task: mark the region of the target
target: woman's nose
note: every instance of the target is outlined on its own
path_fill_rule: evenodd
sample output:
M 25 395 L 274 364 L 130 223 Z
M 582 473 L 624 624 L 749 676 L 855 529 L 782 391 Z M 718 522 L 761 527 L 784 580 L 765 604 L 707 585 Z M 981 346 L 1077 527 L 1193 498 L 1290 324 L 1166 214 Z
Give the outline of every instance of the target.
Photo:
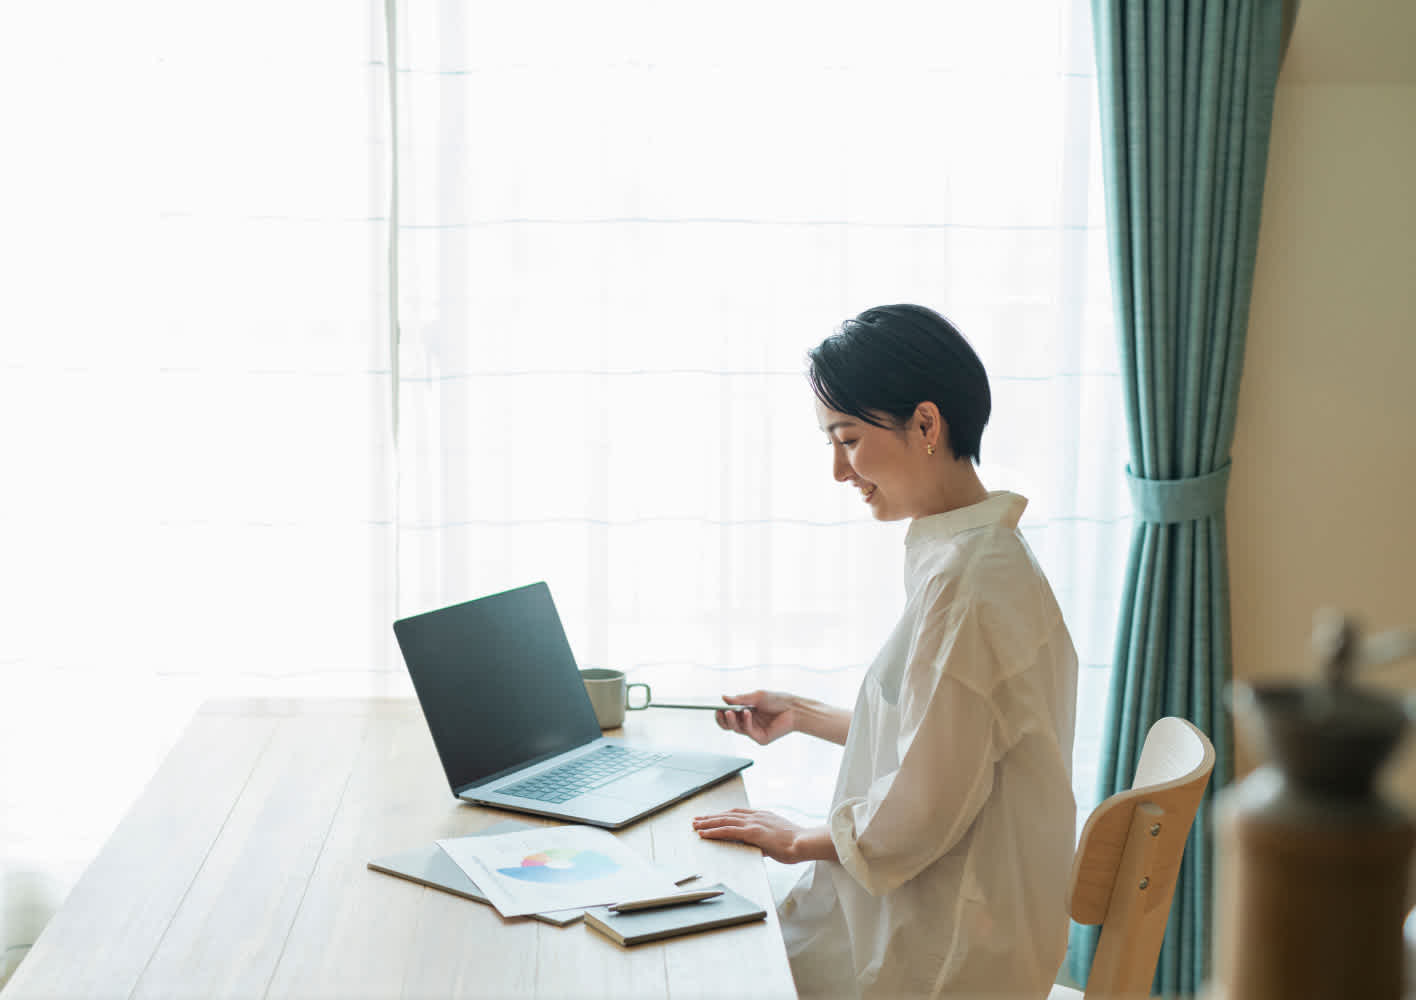
M 838 446 L 833 449 L 833 475 L 836 481 L 844 482 L 850 478 L 853 471 L 844 453 L 844 449 Z

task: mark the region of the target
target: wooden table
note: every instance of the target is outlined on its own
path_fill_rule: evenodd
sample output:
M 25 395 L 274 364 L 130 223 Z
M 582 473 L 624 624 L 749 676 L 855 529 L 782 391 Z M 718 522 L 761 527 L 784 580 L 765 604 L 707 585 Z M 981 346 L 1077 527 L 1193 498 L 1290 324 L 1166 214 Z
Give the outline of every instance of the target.
M 561 929 L 526 918 L 504 920 L 491 908 L 366 869 L 367 860 L 475 831 L 514 814 L 461 804 L 451 797 L 417 703 L 406 699 L 220 701 L 206 704 L 18 969 L 3 999 L 70 997 L 584 997 L 795 996 L 760 854 L 755 848 L 702 841 L 690 830 L 690 816 L 747 804 L 738 776 L 619 832 L 625 842 L 667 868 L 723 881 L 767 907 L 767 921 L 623 949 L 579 923 Z M 652 710 L 630 715 L 628 735 L 668 744 L 745 751 L 749 745 L 717 731 L 706 714 Z

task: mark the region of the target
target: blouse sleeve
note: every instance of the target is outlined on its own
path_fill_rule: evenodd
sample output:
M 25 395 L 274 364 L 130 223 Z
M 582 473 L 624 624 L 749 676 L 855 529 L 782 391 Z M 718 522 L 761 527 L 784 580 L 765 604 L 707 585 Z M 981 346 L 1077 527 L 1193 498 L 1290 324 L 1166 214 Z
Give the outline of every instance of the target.
M 876 776 L 864 795 L 841 801 L 830 815 L 829 830 L 843 867 L 872 895 L 884 894 L 908 881 L 953 847 L 968 829 L 992 791 L 995 765 L 1003 753 L 993 704 L 973 679 L 989 672 L 980 658 L 995 657 L 972 608 L 927 612 L 905 667 L 899 705 L 898 769 Z M 968 662 L 965 670 L 954 669 L 960 660 Z

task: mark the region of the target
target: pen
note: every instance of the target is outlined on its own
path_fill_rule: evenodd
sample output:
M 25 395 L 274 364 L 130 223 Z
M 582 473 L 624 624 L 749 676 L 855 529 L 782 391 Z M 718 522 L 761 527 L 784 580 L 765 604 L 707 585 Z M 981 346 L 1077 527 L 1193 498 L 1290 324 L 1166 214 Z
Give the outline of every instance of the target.
M 723 895 L 722 889 L 678 893 L 666 896 L 629 901 L 612 904 L 607 907 L 611 912 L 627 912 L 694 903 Z

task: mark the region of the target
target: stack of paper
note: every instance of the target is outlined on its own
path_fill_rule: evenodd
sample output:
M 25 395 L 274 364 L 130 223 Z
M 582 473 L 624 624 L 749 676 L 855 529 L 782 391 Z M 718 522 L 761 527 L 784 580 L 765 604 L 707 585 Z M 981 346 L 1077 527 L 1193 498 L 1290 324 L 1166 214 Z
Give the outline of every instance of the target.
M 499 912 L 506 917 L 589 907 L 618 901 L 668 895 L 677 891 L 673 880 L 623 844 L 611 832 L 585 825 L 535 828 L 495 835 L 438 840 L 438 845 L 473 880 Z
M 765 918 L 765 910 L 722 885 L 719 897 L 698 902 L 620 913 L 607 910 L 608 904 L 672 897 L 680 891 L 672 878 L 632 851 L 606 830 L 585 826 L 548 827 L 507 820 L 474 835 L 437 841 L 434 845 L 369 861 L 367 867 L 476 901 L 490 903 L 505 917 L 527 915 L 561 927 L 584 916 L 590 926 L 623 946 Z
M 437 843 L 430 843 L 414 849 L 374 859 L 367 863 L 370 869 L 394 876 L 476 902 L 490 904 L 489 900 L 479 887 Z M 557 926 L 564 926 L 580 919 L 586 911 L 579 909 L 572 909 L 531 914 L 534 919 Z M 537 829 L 536 825 L 516 820 L 497 822 L 477 835 L 493 835 L 511 831 Z

